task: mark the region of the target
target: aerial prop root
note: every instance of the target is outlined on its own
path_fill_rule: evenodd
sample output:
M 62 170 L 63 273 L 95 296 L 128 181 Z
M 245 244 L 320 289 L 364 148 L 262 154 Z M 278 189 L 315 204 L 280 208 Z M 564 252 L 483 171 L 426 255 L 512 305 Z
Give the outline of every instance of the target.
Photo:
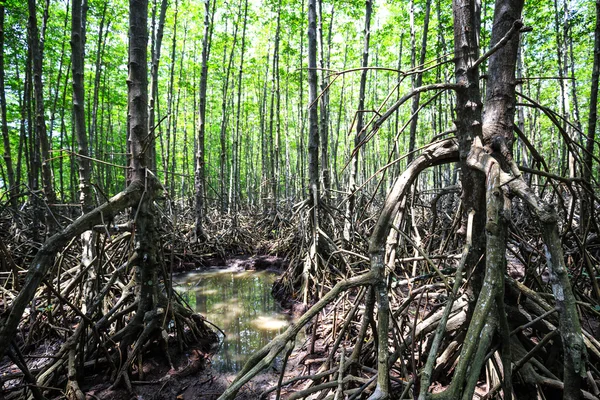
M 72 238 L 92 229 L 94 225 L 100 224 L 104 220 L 110 220 L 125 208 L 133 206 L 138 203 L 145 189 L 144 183 L 137 180 L 131 183 L 124 191 L 114 196 L 107 202 L 80 217 L 62 231 L 49 238 L 37 253 L 26 275 L 25 283 L 12 305 L 8 316 L 0 326 L 0 357 L 4 356 L 11 341 L 15 335 L 23 312 L 35 294 L 38 287 L 52 265 L 55 256 Z

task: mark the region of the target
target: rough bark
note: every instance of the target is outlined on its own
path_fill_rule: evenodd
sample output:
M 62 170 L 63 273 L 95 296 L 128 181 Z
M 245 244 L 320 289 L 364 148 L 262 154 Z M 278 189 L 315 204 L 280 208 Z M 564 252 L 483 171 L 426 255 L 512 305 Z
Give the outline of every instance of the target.
M 148 149 L 153 146 L 154 142 L 148 134 L 148 75 L 147 56 L 148 34 L 147 24 L 148 16 L 148 0 L 130 0 L 129 5 L 129 57 L 127 85 L 128 89 L 128 107 L 129 135 L 131 154 L 131 164 L 132 182 L 143 182 L 148 186 L 155 179 L 149 170 L 151 153 Z M 143 342 L 143 337 L 138 337 L 143 328 L 145 322 L 145 315 L 154 309 L 157 303 L 158 293 L 158 281 L 157 277 L 158 261 L 158 225 L 153 206 L 153 201 L 157 193 L 156 189 L 148 187 L 142 199 L 132 212 L 136 217 L 135 248 L 138 255 L 134 263 L 136 271 L 136 299 L 138 307 L 134 316 L 127 326 L 121 346 L 123 358 L 128 355 L 129 347 L 134 341 Z M 128 369 L 127 364 L 123 368 Z
M 455 68 L 455 79 L 460 88 L 456 93 L 456 109 L 457 119 L 455 123 L 459 143 L 460 163 L 460 179 L 462 184 L 463 222 L 459 233 L 466 234 L 467 213 L 474 209 L 473 230 L 473 242 L 466 263 L 466 270 L 470 273 L 475 267 L 484 253 L 485 245 L 485 176 L 480 172 L 467 167 L 466 161 L 474 138 L 481 135 L 482 120 L 481 115 L 482 105 L 479 84 L 479 73 L 477 68 L 470 68 L 477 60 L 479 53 L 480 10 L 477 2 L 473 0 L 455 0 L 453 4 L 454 24 L 454 50 L 456 55 Z M 473 274 L 472 289 L 475 295 L 479 292 L 482 279 L 481 272 Z
M 318 81 L 317 74 L 317 34 L 316 29 L 317 21 L 316 0 L 309 0 L 308 5 L 308 101 L 309 108 L 308 113 L 309 124 L 308 137 L 308 162 L 309 196 L 308 201 L 311 210 L 310 215 L 310 223 L 312 235 L 312 242 L 310 253 L 304 265 L 302 281 L 303 302 L 307 305 L 308 299 L 308 290 L 311 260 L 316 260 L 315 255 L 318 238 L 319 210 L 319 127 L 317 96 Z

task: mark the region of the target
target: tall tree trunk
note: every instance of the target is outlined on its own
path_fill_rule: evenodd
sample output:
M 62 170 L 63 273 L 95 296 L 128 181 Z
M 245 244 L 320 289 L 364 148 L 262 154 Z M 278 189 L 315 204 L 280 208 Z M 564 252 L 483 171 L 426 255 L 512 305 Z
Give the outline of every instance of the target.
M 586 138 L 586 150 L 583 156 L 583 177 L 584 181 L 588 186 L 588 190 L 592 191 L 591 184 L 593 175 L 593 157 L 596 146 L 595 143 L 596 135 L 597 115 L 598 92 L 600 72 L 600 1 L 596 1 L 596 17 L 594 47 L 594 57 L 591 81 L 590 100 L 587 131 Z M 587 201 L 582 210 L 583 217 L 582 222 L 584 229 L 589 229 L 594 208 L 594 200 L 593 191 L 586 195 Z
M 318 23 L 317 27 L 318 31 L 319 65 L 322 71 L 321 78 L 320 117 L 320 134 L 321 156 L 322 174 L 323 198 L 327 201 L 331 186 L 329 158 L 328 152 L 329 138 L 329 93 L 328 89 L 329 81 L 327 70 L 329 67 L 329 56 L 331 44 L 331 32 L 333 21 L 333 17 L 334 11 L 332 6 L 331 22 L 329 27 L 328 44 L 328 50 L 326 54 L 324 50 L 323 15 L 323 1 L 319 0 L 318 5 Z
M 88 138 L 86 133 L 85 114 L 84 106 L 85 102 L 84 79 L 84 50 L 85 36 L 82 4 L 82 0 L 72 0 L 71 33 L 72 96 L 72 108 L 74 131 L 78 148 L 77 160 L 79 177 L 79 191 L 83 214 L 90 212 L 94 207 L 90 182 L 91 174 L 91 165 L 89 157 L 89 151 Z M 81 266 L 86 269 L 90 266 L 96 256 L 93 244 L 95 235 L 91 229 L 81 235 L 82 252 L 81 259 Z M 84 285 L 85 298 L 84 313 L 91 306 L 94 296 L 93 285 L 95 281 L 92 270 L 89 270 L 90 277 Z M 80 391 L 76 380 L 69 380 L 68 385 L 74 386 L 69 390 Z
M 318 240 L 319 212 L 319 127 L 317 96 L 318 85 L 317 70 L 317 8 L 316 0 L 308 0 L 308 103 L 309 107 L 308 111 L 309 121 L 308 144 L 308 167 L 309 189 L 309 197 L 308 201 L 310 212 L 310 222 L 312 237 L 312 243 L 310 252 L 304 266 L 302 277 L 302 284 L 303 300 L 304 304 L 308 304 L 308 290 L 311 266 L 317 262 L 316 251 Z
M 281 7 L 278 7 L 276 29 L 274 41 L 274 47 L 272 64 L 271 87 L 269 122 L 269 166 L 270 174 L 269 178 L 271 193 L 271 202 L 270 211 L 272 215 L 277 215 L 277 203 L 279 179 L 279 140 L 280 120 L 279 114 L 280 110 L 279 77 L 279 49 L 280 35 Z M 273 135 L 275 130 L 275 136 Z
M 270 148 L 267 136 L 266 120 L 267 108 L 267 96 L 270 62 L 270 48 L 267 51 L 265 66 L 264 80 L 262 88 L 262 96 L 259 95 L 260 120 L 261 162 L 261 182 L 259 190 L 260 201 L 262 202 L 263 210 L 264 215 L 268 213 L 269 202 L 265 200 L 267 197 L 263 191 L 268 181 L 270 173 Z M 271 188 L 269 184 L 267 188 Z
M 239 142 L 241 134 L 240 129 L 242 104 L 241 104 L 244 57 L 246 41 L 247 16 L 248 6 L 248 0 L 245 0 L 244 5 L 243 27 L 242 32 L 240 61 L 238 69 L 236 112 L 236 126 L 233 135 L 231 173 L 229 203 L 229 211 L 233 213 L 235 222 L 237 223 L 237 213 L 240 193 L 239 192 L 240 170 L 240 159 L 239 152 L 240 146 Z
M 130 346 L 136 341 L 145 342 L 147 335 L 142 333 L 157 327 L 156 318 L 160 318 L 160 314 L 151 313 L 157 306 L 159 296 L 158 273 L 159 262 L 157 245 L 159 241 L 158 227 L 153 204 L 159 186 L 152 174 L 147 171 L 151 164 L 149 159 L 152 153 L 149 148 L 154 146 L 154 141 L 148 135 L 148 67 L 147 59 L 148 33 L 147 23 L 148 17 L 148 0 L 129 0 L 129 55 L 127 84 L 128 88 L 128 108 L 129 136 L 131 156 L 131 184 L 142 184 L 145 188 L 144 196 L 132 212 L 136 216 L 135 231 L 135 249 L 137 256 L 134 262 L 136 274 L 136 293 L 137 309 L 134 316 L 126 327 L 114 336 L 121 340 L 122 367 L 120 373 L 125 375 L 131 361 Z
M 3 157 L 6 168 L 6 173 L 8 180 L 8 191 L 10 195 L 10 203 L 16 211 L 17 206 L 17 198 L 18 194 L 12 162 L 11 150 L 9 133 L 7 121 L 7 112 L 5 90 L 4 39 L 5 8 L 3 4 L 0 7 L 0 101 L 1 127 L 3 139 L 4 151 Z
M 175 157 L 175 153 L 171 154 L 171 130 L 174 125 L 175 116 L 173 112 L 173 106 L 175 101 L 174 96 L 175 67 L 177 38 L 178 16 L 178 1 L 175 0 L 175 5 L 173 27 L 173 33 L 171 47 L 171 61 L 169 71 L 169 77 L 167 99 L 167 116 L 166 133 L 165 137 L 166 141 L 166 151 L 162 154 L 163 158 L 163 168 L 165 187 L 170 188 L 170 180 L 174 179 L 174 175 L 169 178 L 169 174 L 171 162 L 171 157 Z
M 414 158 L 414 153 L 416 142 L 416 137 L 418 122 L 418 112 L 420 99 L 420 95 L 418 92 L 412 99 L 411 113 L 412 119 L 410 124 L 409 143 L 407 163 L 410 163 Z M 422 38 L 418 69 L 423 67 L 420 67 L 425 63 L 427 47 L 427 43 L 431 4 L 431 0 L 426 1 L 425 9 Z M 423 74 L 424 73 L 420 72 L 414 76 L 413 83 L 413 89 L 422 86 Z
M 299 80 L 300 84 L 298 86 L 299 95 L 298 110 L 298 119 L 300 128 L 298 133 L 299 143 L 297 147 L 297 168 L 299 177 L 301 194 L 303 197 L 306 193 L 306 167 L 305 160 L 304 141 L 305 119 L 304 108 L 305 110 L 304 101 L 304 70 L 303 66 L 304 56 L 304 18 L 301 18 L 300 25 L 300 39 L 299 70 L 300 75 Z M 302 0 L 302 13 L 304 16 L 305 10 L 305 0 Z
M 475 268 L 485 250 L 485 177 L 482 173 L 467 166 L 466 161 L 475 137 L 481 136 L 482 106 L 479 84 L 479 74 L 477 68 L 471 68 L 479 56 L 479 34 L 481 25 L 479 4 L 474 0 L 454 0 L 453 4 L 454 22 L 454 50 L 457 57 L 455 64 L 455 71 L 456 81 L 462 88 L 456 92 L 456 108 L 457 118 L 456 125 L 459 144 L 459 151 L 460 181 L 469 183 L 462 186 L 463 218 L 459 233 L 463 235 L 467 234 L 467 215 L 471 210 L 475 211 L 472 232 L 473 242 L 466 263 L 467 271 L 475 270 L 472 286 L 474 298 L 479 291 L 483 279 L 480 270 Z
M 219 176 L 219 197 L 220 211 L 223 215 L 227 209 L 227 201 L 226 190 L 227 182 L 225 175 L 227 160 L 227 136 L 226 134 L 229 116 L 227 112 L 227 104 L 229 92 L 229 87 L 231 72 L 233 68 L 233 62 L 237 40 L 239 20 L 241 17 L 241 12 L 242 2 L 240 1 L 238 6 L 237 21 L 234 21 L 233 34 L 229 56 L 227 62 L 227 49 L 224 47 L 223 59 L 225 79 L 222 86 L 220 140 L 220 153 Z
M 52 170 L 50 160 L 50 144 L 46 129 L 44 99 L 42 76 L 43 64 L 43 52 L 42 41 L 38 30 L 35 0 L 28 0 L 29 19 L 28 28 L 28 33 L 32 56 L 33 78 L 36 111 L 35 118 L 36 135 L 39 140 L 41 152 L 43 189 L 46 203 L 47 203 L 45 220 L 48 235 L 52 235 L 56 231 L 57 225 L 55 218 L 51 210 L 51 206 L 56 203 L 56 196 L 54 190 Z
M 110 26 L 110 20 L 106 22 L 106 13 L 108 4 L 108 0 L 106 0 L 103 6 L 100 23 L 98 30 L 98 37 L 95 60 L 94 79 L 94 83 L 92 99 L 90 131 L 89 134 L 90 141 L 89 145 L 90 149 L 90 153 L 99 156 L 99 144 L 98 119 L 99 97 L 102 72 L 102 62 L 108 34 Z M 103 171 L 103 166 L 101 166 L 100 171 Z M 97 176 L 103 176 L 99 172 Z M 106 29 L 103 27 L 106 23 Z
M 198 115 L 198 123 L 197 144 L 195 160 L 195 227 L 196 240 L 202 241 L 206 239 L 206 235 L 203 228 L 205 212 L 205 142 L 206 120 L 206 101 L 208 77 L 208 65 L 212 32 L 212 26 L 214 15 L 216 1 L 213 1 L 213 8 L 211 13 L 210 0 L 205 0 L 204 27 L 202 45 L 201 74 L 199 86 Z
M 369 46 L 370 36 L 370 29 L 372 9 L 372 0 L 366 0 L 363 49 L 361 67 L 362 67 L 359 92 L 359 99 L 356 120 L 356 129 L 355 144 L 352 159 L 350 162 L 350 167 L 348 193 L 349 198 L 346 207 L 345 222 L 343 236 L 348 243 L 352 241 L 354 228 L 356 199 L 357 181 L 359 170 L 359 155 L 361 152 L 362 143 L 365 136 L 363 131 L 364 125 L 364 111 L 366 84 L 368 69 Z
M 53 138 L 55 119 L 56 113 L 59 107 L 59 94 L 61 93 L 63 72 L 63 67 L 67 52 L 65 52 L 67 29 L 69 29 L 70 11 L 70 2 L 67 2 L 65 16 L 63 26 L 64 35 L 61 41 L 61 47 L 60 58 L 57 77 L 55 80 L 54 96 L 51 108 L 48 133 L 49 137 Z M 59 186 L 60 200 L 63 203 L 64 197 L 63 188 Z M 65 85 L 68 85 L 68 77 L 65 80 Z M 59 162 L 62 164 L 62 156 Z M 59 148 L 63 148 L 61 143 Z M 67 70 L 67 76 L 70 74 Z
M 72 53 L 71 57 L 73 97 L 72 107 L 74 126 L 74 132 L 77 140 L 78 148 L 78 153 L 77 160 L 79 167 L 79 179 L 80 201 L 83 207 L 84 214 L 90 211 L 93 207 L 91 188 L 90 183 L 91 167 L 89 157 L 89 151 L 88 138 L 86 133 L 84 104 L 85 102 L 84 79 L 84 48 L 83 46 L 85 33 L 82 29 L 83 25 L 82 16 L 82 7 L 81 0 L 72 0 L 72 8 L 71 47 Z

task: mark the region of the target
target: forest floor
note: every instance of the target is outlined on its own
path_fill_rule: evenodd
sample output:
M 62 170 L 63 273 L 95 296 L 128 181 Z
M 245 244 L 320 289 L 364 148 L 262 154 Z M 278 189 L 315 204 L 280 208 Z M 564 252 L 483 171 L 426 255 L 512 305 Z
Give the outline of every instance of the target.
M 186 348 L 182 354 L 174 345 L 169 350 L 172 368 L 163 350 L 155 346 L 143 355 L 143 376 L 141 380 L 138 371 L 134 371 L 131 381 L 134 392 L 130 393 L 123 387 L 113 388 L 110 378 L 110 372 L 103 364 L 96 367 L 89 365 L 80 384 L 87 399 L 115 400 L 192 399 L 204 399 L 209 400 L 218 398 L 235 377 L 235 373 L 219 372 L 211 366 L 211 356 L 219 350 L 219 344 L 215 343 L 213 351 L 205 352 L 198 348 Z M 209 269 L 226 268 L 230 271 L 254 270 L 281 273 L 285 265 L 284 259 L 276 256 L 263 255 L 259 256 L 239 255 L 226 260 L 221 257 L 207 258 L 203 267 L 185 272 L 203 271 Z M 261 398 L 261 394 L 267 390 L 276 386 L 281 374 L 282 363 L 280 361 L 260 374 L 242 389 L 236 398 L 243 400 L 248 400 Z M 62 344 L 59 339 L 47 341 L 44 345 L 37 347 L 32 355 L 33 359 L 28 365 L 33 372 L 49 363 Z M 7 392 L 18 390 L 21 372 L 15 364 L 7 359 L 0 366 L 0 376 L 4 385 L 3 389 Z M 306 366 L 299 363 L 307 357 L 306 351 L 299 350 L 290 356 L 286 366 L 284 380 L 303 374 Z M 298 307 L 282 307 L 285 313 L 298 313 Z M 291 305 L 290 299 L 278 299 L 282 304 Z M 272 392 L 264 398 L 274 398 L 276 392 Z M 281 393 L 284 399 L 288 390 L 284 388 Z M 12 375 L 19 379 L 8 379 Z M 0 399 L 4 399 L 1 391 Z
M 237 226 L 227 219 L 214 218 L 209 241 L 199 246 L 189 239 L 190 225 L 183 223 L 170 225 L 165 222 L 162 236 L 165 264 L 174 273 L 223 267 L 229 270 L 266 270 L 296 276 L 299 270 L 287 266 L 301 266 L 308 247 L 300 225 L 281 218 L 276 230 L 271 220 L 261 222 L 249 217 L 239 217 Z M 336 370 L 342 351 L 348 361 L 356 343 L 365 311 L 364 300 L 358 287 L 343 293 L 328 305 L 305 327 L 302 339 L 297 339 L 295 348 L 284 365 L 282 351 L 279 358 L 242 388 L 235 398 L 243 400 L 276 398 L 276 388 L 284 370 L 281 398 L 286 399 L 299 391 L 320 385 L 337 385 L 338 374 Z M 94 365 L 95 354 L 81 360 L 85 367 L 79 382 L 87 399 L 217 399 L 235 378 L 235 373 L 221 373 L 211 363 L 213 352 L 189 345 L 181 352 L 176 344 L 169 343 L 170 364 L 163 347 L 155 340 L 143 354 L 141 362 L 132 366 L 130 376 L 132 392 L 122 385 L 113 390 L 109 363 Z M 445 292 L 432 272 L 396 269 L 391 280 L 390 307 L 397 312 L 397 332 L 403 334 L 394 343 L 415 336 L 416 343 L 403 351 L 412 365 L 390 371 L 393 394 L 397 395 L 412 383 L 413 371 L 422 367 L 427 349 L 426 327 L 436 327 L 431 322 L 446 302 Z M 22 320 L 19 344 L 31 372 L 38 375 L 58 357 L 54 356 L 77 326 L 78 317 L 60 313 L 50 292 L 42 287 Z M 529 281 L 546 299 L 550 296 L 541 253 L 533 250 L 542 247 L 536 242 L 527 243 L 516 236 L 510 240 L 507 253 L 507 280 Z M 25 233 L 10 236 L 12 220 L 0 218 L 0 242 L 17 251 L 11 252 L 15 265 L 28 266 L 37 247 Z M 375 342 L 371 334 L 363 337 L 363 349 L 348 390 L 359 390 L 373 383 L 376 376 Z M 0 365 L 0 400 L 19 398 L 18 393 L 24 393 L 27 386 L 20 369 L 8 361 Z M 580 272 L 575 279 L 585 305 L 590 305 L 580 320 L 592 339 L 600 337 L 600 306 L 588 296 L 586 276 Z M 66 274 L 78 266 L 80 250 L 75 244 L 64 251 L 56 263 L 63 278 L 55 286 L 66 286 Z M 431 391 L 442 391 L 450 380 L 458 352 L 454 351 L 450 357 L 436 368 Z M 124 239 L 113 239 L 113 245 L 103 244 L 106 260 L 115 257 L 117 266 L 123 262 L 131 250 Z M 306 310 L 301 303 L 292 301 L 290 292 L 275 286 L 276 299 L 288 313 L 297 318 Z M 64 398 L 66 373 L 63 365 L 53 382 L 45 386 L 47 398 Z M 458 261 L 456 257 L 458 245 L 449 245 L 453 249 L 444 251 L 442 272 L 450 276 Z M 484 372 L 480 375 L 475 398 L 484 397 L 493 383 Z M 463 327 L 456 325 L 446 337 L 448 348 L 462 341 Z M 527 342 L 538 343 L 547 332 L 543 325 L 527 331 Z M 558 353 L 540 355 L 540 364 L 555 366 Z M 322 294 L 331 289 L 333 282 L 321 279 L 314 289 Z M 15 292 L 6 290 L 0 293 L 0 313 Z M 363 257 L 348 258 L 356 272 L 366 267 Z M 578 263 L 576 246 L 568 242 L 570 264 Z M 356 240 L 355 254 L 366 254 L 366 246 L 363 240 Z M 594 257 L 598 257 L 600 239 L 593 238 Z M 70 301 L 81 301 L 79 292 L 73 290 Z M 414 248 L 403 248 L 403 257 L 414 254 Z M 414 267 L 413 258 L 405 258 L 404 267 Z M 452 316 L 457 321 L 461 320 L 462 311 L 458 308 Z M 590 361 L 597 367 L 596 352 L 590 352 Z M 448 217 L 444 225 L 448 230 L 453 222 Z M 314 376 L 326 370 L 326 379 Z M 291 385 L 285 385 L 285 380 L 297 378 Z M 439 242 L 432 242 L 431 249 L 439 247 Z M 530 225 L 523 222 L 519 225 L 526 230 Z M 443 239 L 444 229 L 436 233 Z M 106 270 L 105 275 L 110 277 L 113 270 Z M 559 346 L 548 347 L 556 353 Z M 115 300 L 122 291 L 117 287 Z M 524 307 L 532 302 L 522 300 Z
M 123 388 L 113 389 L 105 376 L 100 372 L 88 376 L 82 384 L 87 399 L 116 400 L 124 400 L 137 399 L 141 400 L 168 399 L 204 399 L 208 400 L 217 399 L 232 382 L 236 374 L 232 372 L 221 372 L 212 367 L 211 362 L 212 353 L 205 353 L 198 349 L 188 348 L 182 353 L 176 350 L 171 352 L 171 358 L 174 368 L 170 368 L 168 360 L 161 351 L 154 351 L 147 355 L 143 365 L 144 381 L 132 381 L 135 393 L 133 396 Z M 265 255 L 252 256 L 246 255 L 239 255 L 225 260 L 215 258 L 209 261 L 200 271 L 208 269 L 214 270 L 225 265 L 228 271 L 246 271 L 251 270 L 281 273 L 286 266 L 285 260 L 281 257 Z M 278 359 L 275 364 L 261 373 L 241 390 L 236 398 L 242 400 L 266 399 L 275 398 L 275 390 L 263 395 L 263 393 L 276 386 L 281 374 L 282 360 Z M 316 357 L 318 353 L 308 356 L 306 345 L 291 354 L 285 367 L 284 380 L 304 374 L 312 363 L 304 364 L 305 359 Z M 290 299 L 278 299 L 284 312 L 299 317 L 299 310 Z M 281 389 L 281 395 L 285 399 L 289 393 L 294 391 L 293 387 Z M 215 343 L 214 352 L 219 352 L 219 345 Z

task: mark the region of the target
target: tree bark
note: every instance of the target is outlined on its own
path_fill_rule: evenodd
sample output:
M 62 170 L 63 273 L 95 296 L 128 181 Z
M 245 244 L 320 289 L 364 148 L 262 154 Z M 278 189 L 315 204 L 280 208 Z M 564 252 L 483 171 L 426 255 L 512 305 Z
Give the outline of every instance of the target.
M 202 46 L 201 73 L 199 87 L 197 146 L 195 160 L 195 230 L 196 240 L 201 241 L 206 240 L 206 235 L 203 228 L 205 211 L 205 142 L 206 120 L 206 101 L 208 77 L 208 63 L 210 55 L 210 47 L 212 32 L 212 25 L 216 1 L 213 1 L 213 11 L 211 14 L 210 5 L 210 0 L 205 0 L 204 26 Z
M 3 139 L 4 151 L 3 158 L 5 163 L 8 182 L 8 191 L 10 195 L 10 204 L 16 211 L 17 205 L 17 199 L 18 193 L 15 181 L 15 176 L 12 164 L 11 150 L 9 133 L 7 121 L 7 112 L 5 90 L 5 77 L 4 54 L 4 32 L 5 8 L 3 4 L 0 7 L 0 101 L 1 127 Z
M 91 168 L 91 164 L 89 158 L 89 151 L 88 138 L 86 133 L 84 104 L 85 102 L 84 79 L 84 38 L 82 14 L 82 4 L 81 0 L 72 0 L 71 54 L 72 77 L 73 98 L 72 107 L 74 126 L 74 131 L 78 145 L 78 153 L 77 160 L 79 167 L 79 179 L 80 199 L 83 209 L 84 214 L 90 211 L 93 207 L 91 188 L 90 184 Z
M 152 39 L 152 45 L 150 83 L 150 90 L 148 116 L 148 131 L 152 134 L 155 127 L 155 118 L 157 105 L 158 89 L 158 72 L 160 60 L 163 35 L 166 16 L 166 10 L 168 6 L 168 0 L 162 0 L 159 15 L 158 25 L 155 34 Z M 156 164 L 152 168 L 155 173 L 156 171 Z
M 416 135 L 418 123 L 418 113 L 420 98 L 420 94 L 416 94 L 412 100 L 411 113 L 412 117 L 409 134 L 409 144 L 407 160 L 408 165 L 414 158 L 414 153 L 416 142 Z M 419 65 L 414 67 L 422 68 L 421 66 L 425 63 L 427 48 L 427 43 L 430 14 L 431 4 L 431 0 L 426 0 L 425 9 L 420 55 L 419 60 Z M 423 72 L 418 72 L 413 81 L 413 89 L 422 85 L 423 77 Z
M 591 185 L 593 175 L 593 157 L 595 149 L 596 130 L 597 122 L 597 114 L 598 92 L 600 72 L 600 1 L 596 0 L 596 19 L 594 35 L 594 57 L 591 84 L 589 110 L 585 152 L 583 156 L 583 177 L 584 181 L 588 186 L 588 190 L 592 190 Z M 594 197 L 592 192 L 584 196 L 587 198 L 582 211 L 582 221 L 584 228 L 589 230 L 591 219 L 593 215 L 593 211 Z
M 454 24 L 454 50 L 457 57 L 455 63 L 455 79 L 460 88 L 456 93 L 456 110 L 457 118 L 455 122 L 459 144 L 459 155 L 460 179 L 463 183 L 462 188 L 463 215 L 462 224 L 459 233 L 465 236 L 467 225 L 467 215 L 471 210 L 475 211 L 473 222 L 473 243 L 465 265 L 469 274 L 474 270 L 471 289 L 474 293 L 474 298 L 478 294 L 482 279 L 481 269 L 474 269 L 485 251 L 485 176 L 480 172 L 469 168 L 466 163 L 474 138 L 481 135 L 482 120 L 481 115 L 482 105 L 479 84 L 479 76 L 478 69 L 469 67 L 475 63 L 479 55 L 480 10 L 477 2 L 473 0 L 455 0 L 453 4 Z
M 36 10 L 36 0 L 28 0 L 28 8 L 29 12 L 28 29 L 29 42 L 31 49 L 33 73 L 33 82 L 35 97 L 35 107 L 36 105 L 35 120 L 36 134 L 40 144 L 42 163 L 42 177 L 45 200 L 48 205 L 45 209 L 45 218 L 47 233 L 50 236 L 55 233 L 57 227 L 57 223 L 54 216 L 51 211 L 51 206 L 56 203 L 56 195 L 54 191 L 53 176 L 50 160 L 50 143 L 46 129 L 44 98 L 42 77 L 43 63 L 43 52 L 42 41 L 38 30 Z
M 355 217 L 354 213 L 356 204 L 357 179 L 359 171 L 359 160 L 360 148 L 363 144 L 365 132 L 363 132 L 364 124 L 364 111 L 366 84 L 368 69 L 369 48 L 371 16 L 372 12 L 372 0 L 366 0 L 365 13 L 365 20 L 361 72 L 358 108 L 356 118 L 356 134 L 354 142 L 354 155 L 350 163 L 350 168 L 348 190 L 348 199 L 346 209 L 345 222 L 343 235 L 346 242 L 351 242 L 353 238 L 354 223 Z
M 241 49 L 240 62 L 238 70 L 237 89 L 237 94 L 236 127 L 233 135 L 232 154 L 232 169 L 231 174 L 232 178 L 230 182 L 229 210 L 233 212 L 235 216 L 237 214 L 240 193 L 239 189 L 240 177 L 240 143 L 239 145 L 240 135 L 241 111 L 242 106 L 241 102 L 242 92 L 242 81 L 246 40 L 248 0 L 245 0 L 244 7 L 243 25 L 241 43 Z

